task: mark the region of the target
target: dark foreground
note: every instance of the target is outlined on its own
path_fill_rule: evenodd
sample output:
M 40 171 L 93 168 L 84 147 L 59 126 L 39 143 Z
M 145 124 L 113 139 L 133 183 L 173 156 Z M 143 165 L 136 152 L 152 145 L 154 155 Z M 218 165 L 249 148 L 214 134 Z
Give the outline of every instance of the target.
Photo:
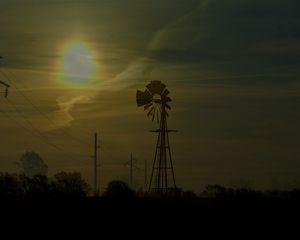
M 87 199 L 43 200 L 28 200 L 1 200 L 1 234 L 8 239 L 21 236 L 24 240 L 30 237 L 41 239 L 68 239 L 77 238 L 86 239 L 90 238 L 99 239 L 116 239 L 127 239 L 127 237 L 143 239 L 159 239 L 163 237 L 170 239 L 177 237 L 187 239 L 270 239 L 274 237 L 285 239 L 293 237 L 295 239 L 299 238 L 300 200 L 282 200 L 276 199 L 242 200 L 202 199 L 176 200 L 172 199 L 164 200 L 143 199 L 121 200 L 85 198 Z

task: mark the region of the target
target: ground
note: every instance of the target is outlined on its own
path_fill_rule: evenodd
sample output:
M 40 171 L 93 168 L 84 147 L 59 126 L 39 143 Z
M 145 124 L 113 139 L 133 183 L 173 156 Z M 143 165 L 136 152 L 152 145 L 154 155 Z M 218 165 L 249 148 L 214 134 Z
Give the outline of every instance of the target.
M 86 198 L 88 199 L 42 200 L 11 200 L 2 202 L 2 218 L 3 235 L 7 234 L 11 237 L 37 237 L 41 239 L 54 239 L 79 237 L 85 239 L 94 236 L 98 237 L 105 236 L 111 238 L 124 239 L 124 237 L 138 237 L 142 239 L 155 239 L 163 237 L 171 238 L 176 237 L 187 239 L 224 239 L 251 239 L 276 237 L 280 236 L 285 238 L 290 235 L 297 234 L 297 219 L 300 215 L 300 209 L 298 201 L 290 200 L 223 200 L 219 199 L 165 200 L 152 200 L 138 199 L 126 200 L 98 199 Z

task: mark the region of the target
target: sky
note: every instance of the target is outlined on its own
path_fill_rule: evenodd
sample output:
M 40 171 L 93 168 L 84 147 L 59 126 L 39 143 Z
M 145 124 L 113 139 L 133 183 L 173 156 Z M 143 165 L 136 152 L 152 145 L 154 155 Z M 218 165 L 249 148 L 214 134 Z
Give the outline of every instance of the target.
M 98 132 L 100 141 L 99 158 L 100 191 L 113 179 L 128 181 L 129 170 L 125 163 L 129 161 L 130 152 L 136 157 L 139 169 L 134 172 L 135 187 L 142 187 L 144 183 L 143 176 L 144 162 L 147 161 L 149 170 L 154 156 L 156 135 L 148 131 L 157 128 L 142 109 L 137 107 L 135 97 L 137 89 L 143 90 L 150 81 L 159 80 L 166 84 L 172 99 L 168 122 L 169 127 L 179 131 L 170 135 L 176 181 L 179 187 L 199 192 L 208 184 L 220 184 L 232 187 L 252 187 L 262 189 L 285 189 L 300 186 L 300 150 L 299 146 L 300 94 L 300 25 L 299 0 L 289 0 L 97 0 L 0 0 L 0 54 L 3 58 L 0 67 L 0 79 L 11 85 L 8 98 L 0 97 L 0 171 L 19 172 L 16 163 L 25 151 L 34 151 L 41 155 L 49 167 L 49 175 L 62 171 L 79 171 L 91 184 L 93 175 L 93 133 Z M 76 49 L 87 65 L 82 68 L 71 49 Z

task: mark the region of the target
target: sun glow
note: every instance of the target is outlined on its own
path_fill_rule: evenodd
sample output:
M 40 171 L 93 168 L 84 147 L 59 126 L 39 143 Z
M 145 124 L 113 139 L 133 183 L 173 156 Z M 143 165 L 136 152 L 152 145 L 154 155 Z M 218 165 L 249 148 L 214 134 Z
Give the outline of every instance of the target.
M 95 60 L 94 52 L 87 45 L 82 42 L 78 41 L 79 42 L 73 42 L 65 46 L 63 50 L 63 57 L 60 64 L 60 70 L 61 74 L 60 77 L 60 81 L 64 83 L 73 87 L 77 87 L 81 88 L 88 87 L 97 79 L 99 72 L 98 66 Z

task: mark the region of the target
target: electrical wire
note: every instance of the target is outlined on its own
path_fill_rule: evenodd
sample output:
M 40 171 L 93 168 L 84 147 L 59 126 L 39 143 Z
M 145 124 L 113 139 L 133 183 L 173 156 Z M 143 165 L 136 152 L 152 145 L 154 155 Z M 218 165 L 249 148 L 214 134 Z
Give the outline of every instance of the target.
M 5 98 L 6 100 L 14 109 L 24 120 L 31 128 L 34 132 L 36 132 L 40 138 L 49 145 L 56 149 L 60 151 L 62 151 L 62 149 L 54 144 L 48 141 L 47 137 L 44 135 L 43 134 L 40 130 L 35 127 L 32 123 L 23 113 L 12 101 L 7 98 Z
M 78 143 L 86 145 L 86 142 L 83 141 L 77 138 L 76 138 L 63 129 L 59 128 L 55 122 L 50 118 L 49 118 L 47 114 L 42 111 L 34 104 L 32 100 L 25 95 L 14 82 L 14 81 L 11 80 L 7 73 L 5 73 L 1 68 L 0 71 L 4 76 L 11 84 L 17 91 L 32 107 L 35 110 L 49 122 L 53 127 L 59 131 L 64 135 L 68 137 L 74 141 Z M 10 74 L 14 76 L 14 75 L 12 72 L 8 71 Z
M 16 124 L 26 131 L 31 135 L 36 136 L 34 137 L 38 137 L 38 135 L 28 128 L 26 127 L 22 124 L 15 118 L 11 116 L 5 111 L 0 111 L 0 113 L 1 113 L 7 118 L 11 121 L 15 122 Z
M 41 139 L 43 143 L 49 146 L 50 146 L 56 150 L 63 153 L 69 159 L 73 160 L 74 158 L 75 157 L 70 154 L 65 152 L 65 150 L 50 142 L 45 135 L 42 134 L 40 130 L 37 129 L 15 104 L 11 101 L 7 100 L 7 101 L 21 117 L 31 128 L 28 128 L 22 124 L 15 118 L 11 116 L 11 115 L 4 111 L 0 111 L 1 113 L 9 119 L 13 121 L 19 126 L 29 133 L 33 136 L 38 138 Z M 85 155 L 80 155 L 83 157 L 88 157 Z M 78 156 L 78 154 L 75 155 Z
M 6 117 L 14 122 L 23 129 L 32 135 L 32 136 L 37 137 L 43 141 L 44 143 L 61 152 L 70 159 L 75 159 L 70 154 L 66 153 L 63 149 L 59 147 L 55 144 L 49 141 L 47 137 L 37 128 L 34 125 L 17 106 L 16 104 L 7 98 L 5 98 L 7 103 L 15 110 L 15 112 L 19 114 L 23 120 L 27 123 L 30 128 L 28 128 L 22 124 L 15 118 L 10 115 L 6 112 L 4 111 L 0 111 Z M 41 115 L 45 118 L 54 126 L 59 129 L 55 123 L 43 112 L 23 93 L 9 77 L 1 68 L 0 71 L 4 76 L 19 93 L 32 107 L 34 109 Z M 61 129 L 60 130 L 61 132 L 75 141 L 81 143 L 79 144 L 85 143 L 81 140 L 75 138 L 67 132 Z M 80 155 L 83 157 L 88 157 L 85 155 Z M 13 73 L 9 72 L 11 75 L 15 75 Z M 77 152 L 75 156 L 78 156 Z

